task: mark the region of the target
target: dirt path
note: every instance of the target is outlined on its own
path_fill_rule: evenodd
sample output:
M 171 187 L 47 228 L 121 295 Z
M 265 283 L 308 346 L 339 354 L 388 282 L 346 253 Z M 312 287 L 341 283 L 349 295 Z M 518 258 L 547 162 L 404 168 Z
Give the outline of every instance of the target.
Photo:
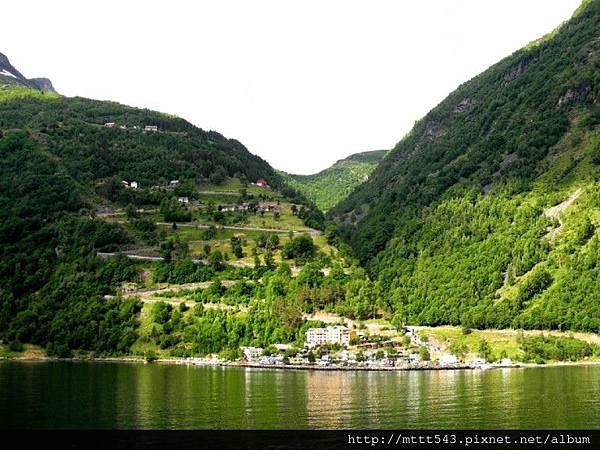
M 549 231 L 546 237 L 552 241 L 558 236 L 563 226 L 563 223 L 560 217 L 562 213 L 568 209 L 582 193 L 582 189 L 578 188 L 575 192 L 562 202 L 544 211 L 544 216 L 556 219 L 559 221 L 559 226 Z
M 322 234 L 321 231 L 309 228 L 294 230 L 270 228 L 251 227 L 237 226 L 229 226 L 213 225 L 190 223 L 177 223 L 177 227 L 189 227 L 203 229 L 207 229 L 213 226 L 218 229 L 224 229 L 244 231 L 270 232 L 275 233 L 281 233 L 285 234 L 291 232 L 295 234 L 302 233 L 307 233 L 313 236 L 318 236 Z M 164 222 L 156 222 L 156 225 L 165 226 L 172 226 L 172 223 Z

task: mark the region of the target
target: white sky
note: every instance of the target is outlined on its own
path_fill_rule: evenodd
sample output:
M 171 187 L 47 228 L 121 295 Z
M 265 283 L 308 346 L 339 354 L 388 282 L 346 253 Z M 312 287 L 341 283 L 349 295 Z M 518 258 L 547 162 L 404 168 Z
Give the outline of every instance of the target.
M 238 141 L 279 169 L 295 173 L 313 173 L 350 154 L 361 151 L 390 148 L 412 127 L 415 122 L 459 85 L 518 48 L 548 32 L 570 16 L 581 0 L 363 0 L 313 0 L 115 1 L 4 1 L 0 29 L 0 49 L 26 77 L 48 76 L 60 93 L 114 101 L 176 114 L 205 129 L 213 129 Z

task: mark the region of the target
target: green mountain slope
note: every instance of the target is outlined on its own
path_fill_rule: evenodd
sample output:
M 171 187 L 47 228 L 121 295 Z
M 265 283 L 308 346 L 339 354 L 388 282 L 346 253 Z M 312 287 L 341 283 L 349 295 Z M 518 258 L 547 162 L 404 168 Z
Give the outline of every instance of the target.
M 137 300 L 115 297 L 122 282 L 138 280 L 140 268 L 123 256 L 103 260 L 95 256 L 100 251 L 118 251 L 139 243 L 137 234 L 121 224 L 100 220 L 96 214 L 102 208 L 124 208 L 131 204 L 159 209 L 162 200 L 169 200 L 180 210 L 174 196 L 187 194 L 185 190 L 209 183 L 214 186 L 232 177 L 253 182 L 261 177 L 288 197 L 296 195 L 265 161 L 247 151 L 239 141 L 227 139 L 215 132 L 202 130 L 179 118 L 109 102 L 64 97 L 31 87 L 13 66 L 0 84 L 0 337 L 5 342 L 25 342 L 46 346 L 50 355 L 68 356 L 71 349 L 93 350 L 99 354 L 126 354 L 137 337 L 137 312 L 142 308 Z M 138 182 L 138 189 L 125 189 L 123 180 Z M 154 222 L 140 221 L 139 225 L 154 230 Z M 156 126 L 158 131 L 143 131 L 146 125 Z M 180 180 L 175 189 L 170 186 L 172 180 Z
M 369 176 L 388 151 L 384 150 L 378 150 L 354 154 L 335 163 L 330 167 L 313 175 L 296 175 L 280 172 L 288 184 L 302 193 L 316 204 L 321 210 L 326 211 L 333 207 L 352 192 L 355 187 L 367 180 Z
M 329 239 L 346 241 L 374 276 L 383 294 L 382 307 L 411 322 L 426 324 L 464 324 L 481 327 L 501 327 L 514 326 L 598 330 L 600 326 L 600 180 L 600 1 L 586 1 L 571 19 L 550 35 L 509 56 L 461 86 L 425 116 L 380 164 L 370 178 L 328 214 L 339 224 Z

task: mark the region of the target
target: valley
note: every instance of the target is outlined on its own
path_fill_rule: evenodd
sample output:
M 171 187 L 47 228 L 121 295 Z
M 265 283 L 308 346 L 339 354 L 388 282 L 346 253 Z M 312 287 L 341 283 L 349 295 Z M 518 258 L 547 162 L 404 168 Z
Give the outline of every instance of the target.
M 59 95 L 48 80 L 26 78 L 0 53 L 0 357 L 161 361 L 269 367 L 371 369 L 429 369 L 511 367 L 517 365 L 594 364 L 600 361 L 600 125 L 598 1 L 585 1 L 572 18 L 547 37 L 512 54 L 462 85 L 419 121 L 393 149 L 353 154 L 315 175 L 293 175 L 278 171 L 235 139 L 196 127 L 180 117 L 111 102 Z

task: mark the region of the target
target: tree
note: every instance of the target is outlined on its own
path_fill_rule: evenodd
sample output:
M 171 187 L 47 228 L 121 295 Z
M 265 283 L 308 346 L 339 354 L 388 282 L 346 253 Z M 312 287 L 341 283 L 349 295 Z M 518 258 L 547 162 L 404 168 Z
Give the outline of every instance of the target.
M 191 221 L 191 212 L 174 198 L 164 198 L 160 204 L 160 211 L 163 216 L 164 222 L 187 222 Z
M 126 208 L 125 210 L 126 216 L 129 221 L 139 218 L 139 214 L 136 207 L 133 204 L 129 203 Z
M 230 243 L 231 247 L 233 253 L 238 259 L 243 257 L 243 253 L 242 240 L 238 237 L 234 236 L 230 239 Z
M 220 271 L 223 267 L 223 255 L 221 251 L 220 250 L 216 250 L 211 253 L 209 257 L 209 265 L 216 271 Z
M 285 259 L 291 259 L 293 258 L 300 262 L 305 262 L 313 258 L 316 253 L 316 248 L 312 239 L 309 235 L 303 234 L 297 237 L 293 237 L 283 246 L 282 255 Z
M 419 355 L 422 361 L 428 361 L 431 359 L 429 350 L 425 346 L 421 346 L 419 349 Z
M 485 360 L 489 362 L 493 361 L 492 360 L 492 355 L 491 348 L 487 340 L 486 340 L 482 338 L 479 343 L 478 350 L 479 356 Z
M 160 244 L 160 252 L 165 261 L 178 261 L 187 258 L 189 253 L 189 247 L 187 243 L 180 240 L 178 235 L 173 237 L 170 237 L 165 241 Z
M 274 259 L 273 254 L 269 249 L 265 254 L 264 258 L 265 266 L 269 269 L 267 270 L 272 270 L 276 267 Z
M 279 246 L 280 244 L 280 240 L 279 236 L 275 233 L 269 235 L 268 236 L 265 243 L 265 248 L 268 250 L 272 250 L 272 251 L 276 250 Z
M 169 321 L 171 317 L 172 309 L 172 305 L 162 301 L 154 303 L 151 308 L 150 316 L 152 321 L 159 324 L 164 324 Z

